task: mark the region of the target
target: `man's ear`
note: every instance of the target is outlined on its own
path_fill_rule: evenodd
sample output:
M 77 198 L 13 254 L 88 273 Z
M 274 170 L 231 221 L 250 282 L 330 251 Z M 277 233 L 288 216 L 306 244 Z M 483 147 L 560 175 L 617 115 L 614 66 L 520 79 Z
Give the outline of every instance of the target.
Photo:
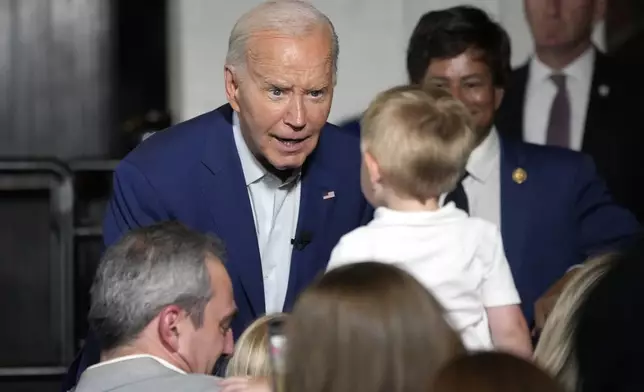
M 224 68 L 225 90 L 227 99 L 232 108 L 237 112 L 239 112 L 238 92 L 239 92 L 239 83 L 235 69 L 229 65 L 225 65 Z
M 504 92 L 505 92 L 504 88 L 496 87 L 495 88 L 495 110 L 498 110 L 502 102 L 504 96 Z
M 363 154 L 364 163 L 367 170 L 370 182 L 373 186 L 380 183 L 382 179 L 380 168 L 377 162 L 371 154 L 367 150 Z
M 181 322 L 185 317 L 185 312 L 179 307 L 175 305 L 171 305 L 164 308 L 160 313 L 158 317 L 158 331 L 159 337 L 163 344 L 173 352 L 179 351 L 179 338 L 181 331 Z

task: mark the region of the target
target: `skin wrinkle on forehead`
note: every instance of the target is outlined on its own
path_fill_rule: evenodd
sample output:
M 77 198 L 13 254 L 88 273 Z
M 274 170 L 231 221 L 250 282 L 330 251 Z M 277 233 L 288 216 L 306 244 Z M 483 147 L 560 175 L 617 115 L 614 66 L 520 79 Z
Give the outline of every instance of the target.
M 320 77 L 327 77 L 332 71 L 333 58 L 332 57 L 332 46 L 329 40 L 328 53 L 318 59 L 312 59 L 308 61 L 304 69 L 296 69 L 291 67 L 291 63 L 297 63 L 302 54 L 299 46 L 301 42 L 311 37 L 320 30 L 327 30 L 325 33 L 329 33 L 326 25 L 323 29 L 319 27 L 312 28 L 304 35 L 297 37 L 291 35 L 270 31 L 265 31 L 253 33 L 250 37 L 247 44 L 246 56 L 247 64 L 252 64 L 254 69 L 252 72 L 265 79 L 266 74 L 280 75 L 285 68 L 299 76 L 309 72 L 313 72 L 321 67 L 325 69 L 324 75 L 320 75 Z M 270 48 L 277 39 L 287 43 L 285 50 L 278 54 L 274 53 Z M 328 86 L 308 86 L 311 90 L 324 88 Z M 273 79 L 268 82 L 275 82 Z M 269 72 L 261 72 L 265 70 Z
M 333 41 L 328 29 L 320 27 L 305 35 L 297 35 L 268 31 L 256 33 L 247 41 L 244 55 L 245 63 L 240 76 L 236 81 L 234 69 L 227 68 L 227 96 L 229 101 L 238 114 L 243 138 L 253 154 L 264 167 L 284 181 L 290 175 L 290 171 L 301 168 L 307 158 L 317 146 L 320 134 L 326 123 L 333 97 Z M 300 140 L 295 144 L 284 144 L 279 138 Z

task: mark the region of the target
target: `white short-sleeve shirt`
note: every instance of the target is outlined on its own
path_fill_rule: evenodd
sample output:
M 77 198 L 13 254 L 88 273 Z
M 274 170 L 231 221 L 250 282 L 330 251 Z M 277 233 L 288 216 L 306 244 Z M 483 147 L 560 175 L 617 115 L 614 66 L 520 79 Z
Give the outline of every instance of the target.
M 342 237 L 333 251 L 326 271 L 347 264 L 370 261 L 393 264 L 406 270 L 430 290 L 446 310 L 446 318 L 461 335 L 466 347 L 471 350 L 488 350 L 493 348 L 487 317 L 486 308 L 519 304 L 520 300 L 504 253 L 500 232 L 496 226 L 479 218 L 470 217 L 450 203 L 436 211 L 410 212 L 396 211 L 382 207 L 376 209 L 373 220 L 367 225 L 356 229 Z

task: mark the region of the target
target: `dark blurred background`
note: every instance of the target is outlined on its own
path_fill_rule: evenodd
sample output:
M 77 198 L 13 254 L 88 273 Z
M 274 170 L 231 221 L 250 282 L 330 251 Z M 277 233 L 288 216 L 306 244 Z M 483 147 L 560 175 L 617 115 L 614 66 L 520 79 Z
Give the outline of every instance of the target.
M 0 218 L 0 310 L 6 318 L 0 327 L 0 392 L 58 391 L 60 377 L 80 346 L 86 331 L 87 292 L 102 248 L 100 223 L 109 193 L 112 169 L 118 160 L 138 143 L 144 133 L 168 127 L 170 120 L 167 105 L 166 0 L 0 0 Z

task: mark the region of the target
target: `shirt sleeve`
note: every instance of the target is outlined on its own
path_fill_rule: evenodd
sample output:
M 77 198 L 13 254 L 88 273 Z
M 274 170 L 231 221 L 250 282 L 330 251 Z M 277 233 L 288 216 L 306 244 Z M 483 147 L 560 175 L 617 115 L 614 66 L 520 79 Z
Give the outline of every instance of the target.
M 516 288 L 510 268 L 504 252 L 501 235 L 498 229 L 494 227 L 489 236 L 481 236 L 482 241 L 479 248 L 479 256 L 484 263 L 486 272 L 483 279 L 482 288 L 482 302 L 485 307 L 494 307 L 520 304 L 521 302 L 518 292 Z

